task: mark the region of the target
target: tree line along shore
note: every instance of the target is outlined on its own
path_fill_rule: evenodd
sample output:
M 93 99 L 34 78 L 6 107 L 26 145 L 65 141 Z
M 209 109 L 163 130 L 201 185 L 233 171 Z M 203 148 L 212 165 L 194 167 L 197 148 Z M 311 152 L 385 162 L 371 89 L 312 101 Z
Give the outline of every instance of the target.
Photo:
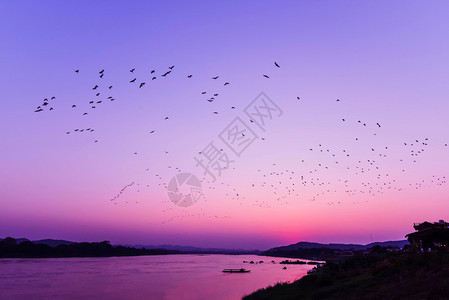
M 117 246 L 112 246 L 109 241 L 95 242 L 85 242 L 79 243 L 61 244 L 53 247 L 42 243 L 34 243 L 30 241 L 25 241 L 18 244 L 15 238 L 8 237 L 0 241 L 0 258 L 46 258 L 69 257 L 100 257 L 123 256 L 155 255 L 170 254 L 178 254 L 182 252 L 175 250 L 135 248 L 131 247 Z

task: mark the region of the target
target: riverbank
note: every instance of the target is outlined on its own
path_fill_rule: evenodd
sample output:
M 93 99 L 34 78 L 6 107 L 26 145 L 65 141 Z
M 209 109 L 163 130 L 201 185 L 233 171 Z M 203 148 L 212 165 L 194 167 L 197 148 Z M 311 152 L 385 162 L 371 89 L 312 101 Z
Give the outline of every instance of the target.
M 79 257 L 101 257 L 124 256 L 158 255 L 177 254 L 181 254 L 181 251 L 161 249 L 149 249 L 118 246 L 112 246 L 109 241 L 95 242 L 90 243 L 86 242 L 79 243 L 63 244 L 54 247 L 44 244 L 27 241 L 19 243 L 13 238 L 6 238 L 0 242 L 0 258 L 46 258 Z
M 244 300 L 265 299 L 360 299 L 449 299 L 449 253 L 442 252 L 440 253 L 376 253 L 351 257 L 335 262 L 329 262 L 315 273 L 303 277 L 292 283 L 282 283 L 259 290 L 243 298 Z
M 9 237 L 4 239 L 0 239 L 0 258 L 48 258 L 71 257 L 101 257 L 124 256 L 158 255 L 179 254 L 215 254 L 238 255 L 250 255 L 261 253 L 257 250 L 225 249 L 213 248 L 199 248 L 184 246 L 176 246 L 164 245 L 168 248 L 161 247 L 116 245 L 111 245 L 109 241 L 95 242 L 74 242 L 62 240 L 44 239 L 46 240 L 31 241 L 24 238 L 16 239 Z
M 249 255 L 189 254 L 176 255 L 160 255 L 113 257 L 37 258 L 4 258 L 0 259 L 0 299 L 62 299 L 66 300 L 91 299 L 123 299 L 130 300 L 153 299 L 206 299 L 221 300 L 240 299 L 244 296 L 256 290 L 279 282 L 294 281 L 305 275 L 312 266 L 306 265 L 289 265 L 286 270 L 278 263 L 284 259 Z M 221 271 L 225 268 L 244 268 L 252 271 L 248 273 L 225 273 Z M 264 261 L 264 263 L 244 264 L 242 260 L 255 261 Z

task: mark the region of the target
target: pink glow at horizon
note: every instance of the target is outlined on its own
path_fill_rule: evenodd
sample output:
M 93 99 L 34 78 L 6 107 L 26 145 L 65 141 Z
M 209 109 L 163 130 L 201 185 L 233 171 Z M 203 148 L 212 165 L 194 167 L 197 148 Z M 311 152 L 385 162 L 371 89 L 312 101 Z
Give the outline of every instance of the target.
M 449 220 L 449 189 L 446 181 L 449 175 L 449 101 L 449 21 L 446 16 L 448 2 L 414 3 L 407 1 L 364 3 L 349 1 L 310 1 L 202 3 L 196 2 L 116 2 L 107 4 L 70 1 L 25 2 L 3 4 L 0 13 L 0 35 L 3 41 L 0 50 L 0 100 L 3 108 L 0 112 L 0 238 L 10 236 L 34 239 L 50 238 L 83 241 L 109 240 L 113 243 L 158 245 L 165 244 L 231 248 L 261 249 L 303 241 L 365 244 L 374 241 L 399 240 L 412 230 L 413 222 Z M 202 180 L 203 196 L 192 207 L 180 208 L 171 203 L 164 185 L 180 170 L 203 176 L 194 159 L 212 141 L 227 151 L 234 163 L 213 184 L 208 177 Z M 260 137 L 240 157 L 233 155 L 217 136 L 236 117 L 243 118 Z M 244 109 L 263 90 L 283 111 L 282 116 L 269 122 L 265 133 L 245 118 Z M 53 111 L 34 112 L 44 99 L 53 97 Z M 77 128 L 94 128 L 94 132 L 73 132 Z M 100 96 L 94 96 L 93 85 L 99 85 Z M 103 100 L 93 110 L 89 101 Z M 215 93 L 219 94 L 212 103 L 205 100 Z M 172 73 L 165 77 L 160 76 L 173 65 Z M 135 182 L 113 201 L 123 188 Z M 151 81 L 153 68 L 158 79 Z M 104 79 L 97 76 L 104 69 Z

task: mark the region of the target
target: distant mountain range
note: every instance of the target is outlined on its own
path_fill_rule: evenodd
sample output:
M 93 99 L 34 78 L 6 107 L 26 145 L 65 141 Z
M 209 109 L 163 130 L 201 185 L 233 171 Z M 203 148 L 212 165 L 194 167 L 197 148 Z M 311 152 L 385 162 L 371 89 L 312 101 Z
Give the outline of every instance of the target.
M 101 257 L 155 255 L 183 254 L 180 251 L 160 249 L 141 249 L 119 246 L 112 246 L 109 241 L 72 243 L 68 241 L 47 239 L 39 240 L 33 242 L 23 238 L 19 239 L 19 244 L 17 239 L 10 237 L 0 240 L 0 258 L 52 258 L 75 257 Z
M 170 245 L 133 245 L 121 244 L 112 246 L 119 246 L 130 247 L 140 249 L 142 248 L 147 249 L 157 249 L 174 250 L 186 253 L 214 254 L 258 254 L 263 251 L 257 250 L 231 249 L 221 248 L 204 248 L 188 246 Z M 60 245 L 68 245 L 76 243 L 71 241 L 50 239 L 32 240 L 24 238 L 16 238 L 17 244 L 27 241 L 31 241 L 35 244 L 44 244 L 52 247 L 56 247 Z M 2 240 L 0 237 L 0 241 Z
M 19 244 L 23 242 L 30 241 L 34 243 L 35 244 L 44 244 L 53 247 L 55 247 L 59 245 L 69 245 L 75 243 L 70 241 L 62 240 L 47 239 L 35 240 L 32 241 L 28 239 L 24 238 L 16 238 L 17 244 Z M 1 237 L 0 240 L 1 241 L 2 241 Z
M 356 244 L 332 244 L 334 243 L 327 244 L 304 242 L 300 242 L 295 244 L 272 248 L 261 253 L 261 255 L 279 257 L 300 258 L 316 260 L 325 260 L 334 259 L 345 255 L 347 254 L 339 252 L 339 250 L 365 250 L 376 246 L 387 247 L 397 247 L 401 248 L 410 243 L 406 240 L 397 241 L 377 242 L 364 245 Z
M 277 247 L 267 250 L 267 252 L 270 251 L 280 250 L 287 251 L 300 249 L 321 248 L 335 249 L 344 250 L 351 250 L 349 249 L 358 250 L 364 250 L 378 245 L 379 246 L 387 247 L 389 246 L 402 248 L 404 245 L 408 245 L 410 243 L 406 240 L 401 240 L 397 241 L 393 241 L 379 242 L 370 243 L 365 245 L 357 244 L 341 244 L 331 243 L 327 244 L 308 242 L 298 242 L 298 243 L 285 246 Z
M 138 248 L 153 249 L 158 249 L 175 250 L 180 251 L 186 253 L 200 253 L 221 254 L 258 254 L 263 251 L 257 250 L 234 249 L 222 248 L 203 248 L 190 246 L 170 245 L 164 244 L 162 245 L 122 245 L 122 246 Z
M 402 247 L 409 244 L 407 240 L 400 240 L 398 241 L 375 242 L 364 245 L 358 244 L 343 244 L 331 243 L 327 244 L 310 242 L 298 242 L 298 243 L 285 246 L 277 247 L 265 251 L 255 250 L 236 249 L 218 248 L 203 248 L 190 246 L 170 245 L 165 244 L 161 245 L 128 245 L 126 244 L 114 246 L 122 246 L 135 248 L 177 250 L 186 253 L 199 253 L 222 254 L 262 254 L 266 255 L 270 254 L 295 251 L 302 249 L 322 249 L 345 250 L 364 250 L 378 245 L 385 247 L 390 246 L 403 248 Z M 75 242 L 65 240 L 45 239 L 37 240 L 30 241 L 36 244 L 44 244 L 53 247 L 60 245 L 69 245 L 75 243 Z M 17 238 L 16 240 L 18 244 L 30 240 L 25 238 Z

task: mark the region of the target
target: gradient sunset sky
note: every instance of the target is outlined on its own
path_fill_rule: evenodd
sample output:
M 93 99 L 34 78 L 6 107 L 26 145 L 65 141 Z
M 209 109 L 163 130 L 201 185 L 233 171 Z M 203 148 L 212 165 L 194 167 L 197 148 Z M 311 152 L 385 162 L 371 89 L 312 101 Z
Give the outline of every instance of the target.
M 449 220 L 449 146 L 449 1 L 314 1 L 2 1 L 0 7 L 0 237 L 52 238 L 79 241 L 109 240 L 113 243 L 262 249 L 301 241 L 359 243 L 403 239 L 415 222 Z M 201 181 L 203 194 L 193 206 L 182 208 L 170 202 L 165 185 L 180 171 L 195 174 Z M 238 116 L 259 137 L 238 157 L 224 144 L 219 135 Z M 234 162 L 214 182 L 195 164 L 211 141 Z M 263 91 L 283 112 L 267 122 L 264 132 L 243 111 Z M 35 112 L 39 105 L 44 111 Z

